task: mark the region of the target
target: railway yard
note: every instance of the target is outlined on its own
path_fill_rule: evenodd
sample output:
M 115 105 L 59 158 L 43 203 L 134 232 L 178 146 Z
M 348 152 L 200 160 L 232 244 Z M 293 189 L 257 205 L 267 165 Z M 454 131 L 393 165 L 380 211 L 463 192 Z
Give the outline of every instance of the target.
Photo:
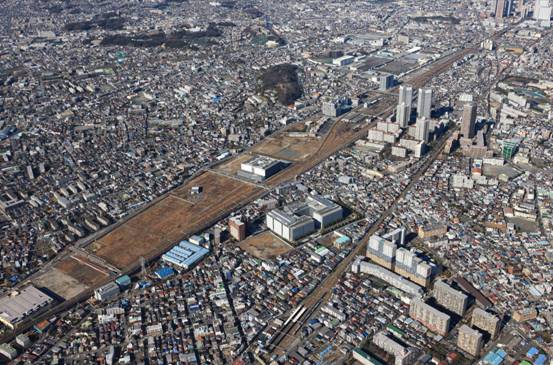
M 477 1 L 469 9 L 459 1 L 438 0 L 414 5 L 408 2 L 280 2 L 123 1 L 119 4 L 75 2 L 38 4 L 8 0 L 0 10 L 0 140 L 0 364 L 230 364 L 234 365 L 413 364 L 544 365 L 553 358 L 553 254 L 552 117 L 553 73 L 547 0 L 538 0 L 532 10 L 527 1 L 498 1 L 490 12 L 489 2 Z

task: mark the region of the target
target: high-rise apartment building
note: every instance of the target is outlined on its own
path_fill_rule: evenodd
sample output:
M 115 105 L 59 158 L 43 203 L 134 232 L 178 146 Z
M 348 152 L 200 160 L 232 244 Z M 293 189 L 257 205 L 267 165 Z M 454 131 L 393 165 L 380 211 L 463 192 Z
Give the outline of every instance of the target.
M 429 142 L 430 128 L 430 119 L 429 119 L 425 117 L 419 117 L 418 119 L 417 117 L 416 128 L 416 139 L 424 142 L 427 143 Z
M 492 338 L 499 332 L 500 322 L 498 317 L 479 308 L 476 308 L 472 314 L 471 326 L 476 327 L 480 329 L 489 333 Z
M 450 322 L 450 316 L 425 303 L 425 302 L 420 299 L 414 299 L 411 303 L 409 313 L 410 317 L 416 320 L 432 331 L 440 335 L 446 335 L 449 330 Z
M 417 106 L 417 117 L 423 117 L 429 119 L 431 118 L 432 102 L 432 89 L 424 88 L 418 89 Z
M 469 102 L 464 105 L 462 117 L 461 130 L 461 134 L 466 138 L 473 138 L 475 135 L 475 130 L 477 109 L 477 105 L 473 102 Z
M 411 111 L 411 108 L 404 103 L 401 103 L 397 106 L 396 111 L 396 120 L 399 125 L 400 128 L 407 128 L 409 123 Z
M 479 356 L 481 350 L 483 346 L 483 335 L 477 330 L 473 329 L 468 326 L 463 324 L 459 329 L 458 332 L 457 346 L 471 355 L 475 357 Z
M 439 304 L 445 308 L 461 316 L 463 316 L 468 306 L 468 296 L 462 292 L 455 289 L 443 281 L 435 281 L 434 286 L 433 295 L 437 302 Z

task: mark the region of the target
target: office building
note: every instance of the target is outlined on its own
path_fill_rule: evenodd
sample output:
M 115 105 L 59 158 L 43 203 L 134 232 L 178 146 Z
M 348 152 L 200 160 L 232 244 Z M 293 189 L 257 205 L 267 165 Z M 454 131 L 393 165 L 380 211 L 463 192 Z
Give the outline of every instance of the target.
M 403 365 L 412 364 L 416 361 L 417 352 L 412 348 L 404 344 L 399 340 L 392 335 L 383 331 L 379 332 L 373 337 L 372 342 L 387 353 L 394 356 L 394 365 Z
M 422 88 L 418 90 L 417 105 L 417 115 L 420 119 L 423 117 L 429 119 L 431 118 L 432 102 L 432 90 L 427 88 Z
M 411 108 L 404 103 L 400 103 L 396 108 L 396 120 L 400 128 L 407 128 L 409 124 L 411 111 Z
M 264 156 L 256 156 L 242 163 L 241 162 L 241 167 L 237 174 L 242 177 L 255 181 L 262 181 L 272 176 L 288 166 L 288 162 L 275 159 L 270 157 Z
M 434 288 L 433 295 L 437 302 L 439 304 L 445 308 L 461 316 L 463 316 L 468 306 L 468 296 L 462 292 L 455 289 L 443 281 L 436 281 L 434 284 Z
M 457 346 L 462 350 L 466 352 L 475 357 L 479 356 L 481 350 L 483 346 L 483 335 L 477 330 L 471 328 L 464 324 L 459 328 L 458 333 Z
M 94 291 L 94 296 L 96 300 L 101 301 L 109 301 L 114 299 L 119 295 L 120 291 L 120 289 L 118 285 L 114 282 L 110 282 L 99 288 Z
M 317 195 L 310 195 L 301 203 L 288 206 L 282 209 L 275 209 L 269 212 L 266 217 L 266 223 L 268 228 L 276 234 L 290 241 L 294 241 L 312 233 L 319 228 L 325 228 L 335 223 L 343 218 L 343 210 L 341 206 L 329 200 Z
M 246 237 L 246 224 L 239 219 L 234 217 L 229 219 L 229 228 L 230 234 L 235 240 L 240 241 L 244 240 Z
M 429 119 L 425 117 L 419 117 L 421 118 L 417 118 L 416 127 L 416 139 L 423 142 L 427 143 L 429 142 L 430 124 L 430 119 Z
M 440 335 L 446 335 L 449 330 L 450 322 L 450 316 L 438 310 L 427 304 L 420 299 L 414 299 L 411 303 L 410 307 L 409 312 L 410 317 L 416 320 L 422 324 L 430 330 Z
M 550 0 L 535 0 L 534 13 L 533 17 L 544 27 L 549 27 L 551 22 L 551 18 L 552 8 L 550 5 Z
M 54 301 L 52 298 L 32 285 L 29 285 L 20 290 L 12 292 L 11 294 L 0 298 L 0 323 L 14 330 L 20 323 L 31 315 L 43 310 Z
M 393 87 L 394 83 L 394 76 L 390 74 L 386 74 L 388 75 L 383 75 L 379 76 L 379 90 L 381 91 L 385 91 Z
M 517 150 L 519 145 L 518 141 L 512 140 L 506 140 L 502 141 L 502 155 L 505 160 L 509 160 L 513 157 Z
M 406 128 L 408 125 L 410 120 L 412 103 L 413 99 L 413 90 L 411 86 L 401 85 L 399 88 L 399 92 L 398 105 L 396 109 L 396 120 L 401 128 Z
M 472 313 L 471 326 L 476 327 L 490 334 L 491 337 L 493 338 L 498 334 L 500 325 L 500 321 L 498 317 L 479 308 L 475 308 Z
M 477 106 L 474 102 L 469 102 L 464 105 L 463 110 L 461 128 L 461 134 L 466 138 L 473 138 L 475 135 L 476 118 L 477 110 Z

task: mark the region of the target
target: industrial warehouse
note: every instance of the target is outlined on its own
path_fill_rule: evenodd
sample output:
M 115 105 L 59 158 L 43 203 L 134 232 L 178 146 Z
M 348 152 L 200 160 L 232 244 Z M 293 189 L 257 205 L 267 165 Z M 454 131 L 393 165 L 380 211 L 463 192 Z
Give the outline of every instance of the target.
M 284 161 L 275 159 L 267 156 L 256 156 L 242 163 L 240 169 L 237 173 L 238 176 L 248 179 L 253 181 L 260 182 L 274 175 L 288 166 L 289 162 Z
M 287 206 L 281 209 L 275 209 L 269 212 L 266 217 L 266 223 L 268 228 L 277 235 L 289 241 L 295 241 L 312 233 L 319 229 L 325 228 L 335 223 L 343 218 L 343 208 L 339 205 L 325 198 L 318 195 L 310 195 L 304 202 Z
M 10 295 L 0 298 L 0 322 L 13 329 L 20 323 L 31 315 L 36 313 L 42 310 L 54 301 L 52 298 L 33 286 L 30 285 L 17 292 L 14 292 Z
M 169 263 L 177 266 L 185 270 L 189 269 L 193 265 L 200 260 L 209 253 L 208 249 L 192 243 L 186 240 L 183 240 L 176 246 L 162 256 L 162 260 Z

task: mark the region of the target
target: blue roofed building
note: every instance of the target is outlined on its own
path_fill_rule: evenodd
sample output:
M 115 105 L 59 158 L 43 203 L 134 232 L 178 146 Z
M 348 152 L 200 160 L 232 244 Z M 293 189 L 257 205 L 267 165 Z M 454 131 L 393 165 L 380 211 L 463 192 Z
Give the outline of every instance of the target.
M 155 275 L 160 279 L 165 279 L 175 274 L 175 272 L 172 268 L 168 267 L 162 267 L 155 271 Z
M 174 265 L 186 270 L 190 268 L 208 254 L 209 250 L 205 248 L 195 244 L 188 242 L 190 241 L 183 240 L 176 246 L 162 256 L 162 260 L 166 262 Z
M 540 353 L 534 362 L 534 365 L 545 365 L 546 359 L 547 359 L 546 355 Z
M 531 347 L 527 352 L 525 357 L 532 358 L 538 354 L 539 352 L 539 350 L 535 347 Z

